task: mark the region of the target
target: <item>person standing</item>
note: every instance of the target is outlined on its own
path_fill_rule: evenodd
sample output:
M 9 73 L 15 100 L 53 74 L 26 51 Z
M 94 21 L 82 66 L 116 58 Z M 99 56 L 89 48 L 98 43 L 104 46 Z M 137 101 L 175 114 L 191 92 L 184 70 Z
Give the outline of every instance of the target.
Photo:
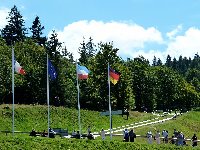
M 183 137 L 184 139 L 182 132 L 179 132 L 178 137 L 177 135 L 178 145 L 182 146 L 183 144 Z
M 91 129 L 89 125 L 87 130 L 88 134 L 91 132 Z
M 152 132 L 150 130 L 147 134 L 147 139 L 149 144 L 152 144 Z
M 136 138 L 136 134 L 134 132 L 132 128 L 130 132 L 129 131 L 130 142 L 134 142 L 134 138 Z
M 105 140 L 105 132 L 103 128 L 101 131 L 101 134 L 102 140 Z
M 160 144 L 160 132 L 158 130 L 155 136 L 156 142 L 158 144 Z
M 125 142 L 129 142 L 129 134 L 128 129 L 125 129 L 124 134 L 124 138 Z
M 193 147 L 197 146 L 197 137 L 195 133 L 192 138 L 192 145 Z
M 166 131 L 165 128 L 162 132 L 163 139 L 163 143 L 168 143 L 168 131 Z

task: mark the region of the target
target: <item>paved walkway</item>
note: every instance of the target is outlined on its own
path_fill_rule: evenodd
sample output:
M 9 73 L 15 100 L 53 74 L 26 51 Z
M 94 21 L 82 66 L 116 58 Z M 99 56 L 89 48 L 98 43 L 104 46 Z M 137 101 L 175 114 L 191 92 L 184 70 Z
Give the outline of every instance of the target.
M 120 132 L 123 133 L 124 129 L 132 129 L 144 126 L 155 124 L 161 123 L 174 119 L 175 114 L 173 114 L 175 113 L 167 114 L 171 116 L 164 119 L 161 119 L 159 118 L 165 116 L 163 115 L 155 114 L 155 113 L 153 114 L 160 117 L 158 117 L 148 120 L 143 121 L 136 123 L 130 124 L 123 126 L 122 126 L 115 128 L 112 129 L 112 134 Z M 100 136 L 98 132 L 95 132 L 93 133 L 95 138 L 99 136 Z M 106 133 L 104 134 L 109 135 L 110 133 L 110 129 L 105 130 Z M 178 116 L 181 114 L 177 113 L 177 117 Z M 114 134 L 117 135 L 124 135 L 122 134 Z

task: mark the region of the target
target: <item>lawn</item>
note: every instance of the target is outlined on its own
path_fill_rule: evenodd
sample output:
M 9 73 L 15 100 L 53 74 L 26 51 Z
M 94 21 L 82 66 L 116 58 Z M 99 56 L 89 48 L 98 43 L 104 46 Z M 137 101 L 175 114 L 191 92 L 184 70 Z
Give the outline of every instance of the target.
M 37 105 L 15 105 L 15 131 L 22 131 L 28 133 L 15 133 L 14 138 L 11 133 L 7 134 L 0 132 L 0 149 L 71 149 L 75 150 L 82 149 L 117 149 L 115 150 L 122 149 L 193 149 L 188 141 L 189 146 L 179 147 L 169 144 L 163 144 L 158 145 L 154 142 L 151 146 L 147 144 L 147 139 L 144 137 L 149 130 L 151 130 L 154 134 L 157 130 L 161 131 L 165 129 L 169 131 L 169 137 L 171 137 L 174 129 L 184 132 L 186 138 L 191 138 L 195 132 L 199 138 L 200 136 L 200 117 L 199 119 L 200 111 L 192 111 L 184 114 L 180 116 L 173 120 L 157 124 L 140 127 L 134 129 L 137 135 L 142 135 L 143 137 L 137 137 L 134 143 L 128 143 L 122 142 L 123 138 L 122 136 L 113 136 L 111 141 L 109 136 L 107 136 L 105 141 L 102 141 L 100 137 L 96 139 L 91 141 L 84 139 L 79 140 L 75 139 L 71 139 L 61 138 L 60 136 L 56 136 L 56 138 L 30 137 L 29 133 L 33 128 L 37 131 L 47 130 L 47 106 Z M 52 128 L 60 128 L 67 129 L 71 133 L 72 130 L 78 130 L 78 113 L 76 109 L 71 109 L 63 107 L 50 107 L 50 116 L 51 120 L 50 123 Z M 100 112 L 85 110 L 81 110 L 82 131 L 86 132 L 88 125 L 90 125 L 92 132 L 99 132 L 102 128 L 109 129 L 109 116 L 101 116 Z M 149 113 L 130 112 L 130 115 L 128 120 L 120 115 L 113 115 L 113 128 L 150 119 L 156 118 L 158 117 Z M 12 105 L 5 105 L 0 105 L 0 131 L 6 131 L 4 130 L 12 131 Z M 162 119 L 167 116 L 159 118 Z M 198 145 L 197 149 L 200 148 Z

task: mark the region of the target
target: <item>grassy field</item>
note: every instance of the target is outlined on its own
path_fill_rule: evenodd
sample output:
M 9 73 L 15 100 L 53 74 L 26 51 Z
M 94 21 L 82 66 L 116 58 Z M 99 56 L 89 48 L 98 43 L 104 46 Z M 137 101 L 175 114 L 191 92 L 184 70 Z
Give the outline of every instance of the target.
M 128 143 L 122 142 L 123 138 L 122 136 L 113 136 L 112 141 L 111 141 L 109 135 L 104 142 L 100 137 L 92 141 L 84 139 L 79 140 L 75 139 L 67 139 L 56 136 L 56 138 L 30 137 L 28 133 L 24 134 L 20 133 L 16 133 L 14 138 L 11 133 L 6 135 L 5 133 L 0 132 L 0 149 L 67 149 L 71 150 L 96 149 L 140 149 L 192 149 L 191 142 L 187 142 L 189 146 L 178 147 L 170 144 L 163 144 L 158 145 L 154 143 L 148 146 L 146 138 L 136 138 L 135 143 Z M 200 111 L 192 111 L 182 115 L 178 117 L 174 120 L 172 120 L 158 124 L 150 125 L 134 129 L 137 135 L 146 135 L 147 131 L 151 130 L 154 134 L 158 130 L 163 131 L 161 130 L 165 129 L 169 131 L 169 137 L 171 137 L 174 129 L 184 132 L 186 138 L 191 138 L 195 132 L 199 138 L 200 136 L 200 117 L 199 119 Z M 15 130 L 17 131 L 30 132 L 33 128 L 37 131 L 47 130 L 47 106 L 35 105 L 37 106 L 27 105 L 15 105 Z M 73 129 L 78 130 L 78 114 L 77 110 L 61 107 L 50 107 L 51 128 L 59 128 L 68 129 L 70 133 Z M 82 131 L 86 133 L 87 126 L 90 125 L 92 129 L 92 132 L 97 132 L 102 129 L 100 128 L 109 129 L 109 116 L 100 116 L 99 112 L 85 110 L 81 110 Z M 116 127 L 150 119 L 158 117 L 151 114 L 145 113 L 134 112 L 130 112 L 130 116 L 128 120 L 119 115 L 113 115 L 113 127 Z M 7 105 L 3 104 L 5 105 L 0 105 L 0 131 L 6 131 L 4 130 L 12 131 L 12 105 Z M 198 147 L 194 149 L 200 149 L 199 145 Z M 160 119 L 164 119 L 161 116 Z
M 37 106 L 27 105 L 15 105 L 15 130 L 18 131 L 23 131 L 28 132 L 32 130 L 33 128 L 37 131 L 42 131 L 47 129 L 47 106 L 35 105 Z M 72 109 L 61 107 L 50 107 L 50 124 L 52 128 L 59 128 L 68 129 L 70 133 L 74 130 L 78 130 L 79 129 L 78 122 L 78 112 L 76 109 Z M 109 129 L 109 116 L 100 116 L 100 112 L 84 110 L 81 110 L 81 115 L 82 131 L 85 132 L 90 124 L 92 132 L 97 132 L 101 130 L 102 128 L 107 129 Z M 124 119 L 127 118 L 124 115 L 124 118 L 120 115 L 113 115 L 113 128 L 124 125 L 145 120 L 154 118 L 157 117 L 151 114 L 135 112 L 131 112 L 128 120 Z M 3 104 L 5 105 L 0 105 L 0 130 L 6 130 L 11 131 L 12 129 L 12 105 L 7 105 Z
M 190 149 L 194 149 L 190 146 L 183 146 L 185 147 L 170 145 L 160 145 L 152 144 L 152 145 L 136 143 L 131 143 L 116 141 L 112 140 L 112 141 L 92 140 L 81 139 L 81 140 L 76 139 L 72 139 L 54 138 L 56 139 L 37 137 L 29 137 L 24 135 L 21 136 L 15 136 L 14 138 L 10 136 L 1 136 L 0 139 L 0 149 L 3 150 L 9 150 L 13 149 L 20 150 L 49 150 L 54 150 L 59 149 L 59 150 L 63 149 L 70 150 L 108 150 L 106 149 L 113 150 L 125 150 L 123 149 L 130 150 L 135 150 L 133 149 L 142 150 L 172 150 L 177 149 L 175 150 L 182 149 L 186 149 L 184 150 Z
M 176 119 L 161 123 L 162 124 L 157 124 L 141 127 L 135 130 L 137 131 L 134 132 L 141 133 L 139 134 L 143 135 L 149 131 L 150 129 L 154 134 L 158 129 L 161 133 L 163 129 L 168 130 L 169 134 L 169 136 L 170 138 L 173 134 L 175 128 L 178 131 L 183 132 L 183 133 L 185 136 L 185 138 L 191 138 L 195 132 L 197 135 L 197 137 L 200 137 L 200 116 L 199 118 L 200 112 L 198 111 L 192 111 L 187 113 L 186 113 L 181 116 L 178 116 Z

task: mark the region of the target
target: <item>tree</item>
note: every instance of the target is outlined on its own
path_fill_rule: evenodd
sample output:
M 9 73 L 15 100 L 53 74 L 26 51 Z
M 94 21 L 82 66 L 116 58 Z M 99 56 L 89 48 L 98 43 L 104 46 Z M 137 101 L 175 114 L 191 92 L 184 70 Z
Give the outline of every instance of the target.
M 2 104 L 2 103 L 7 101 L 8 102 L 9 102 L 8 97 L 12 92 L 12 91 L 11 84 L 12 86 L 11 77 L 12 79 L 11 74 L 11 49 L 6 45 L 5 40 L 4 41 L 1 37 L 0 39 L 0 104 Z
M 196 89 L 197 92 L 200 92 L 200 71 L 197 69 L 188 69 L 187 73 L 186 71 L 186 76 L 185 77 L 187 82 L 192 84 Z
M 134 58 L 134 61 L 131 66 L 132 76 L 133 77 L 132 82 L 132 86 L 133 92 L 135 96 L 135 106 L 137 110 L 142 111 L 143 111 L 144 106 L 145 107 L 149 109 L 153 99 L 149 99 L 147 100 L 148 90 L 150 90 L 151 87 L 150 87 L 149 83 L 151 79 L 148 76 L 149 62 L 142 56 L 138 56 L 140 57 Z
M 162 66 L 162 62 L 160 58 L 158 58 L 157 65 L 158 66 Z
M 7 44 L 10 45 L 14 43 L 15 42 L 19 41 L 23 41 L 25 38 L 26 33 L 27 35 L 27 30 L 24 26 L 24 20 L 22 16 L 15 5 L 14 6 L 9 13 L 9 17 L 6 19 L 10 19 L 8 21 L 8 25 L 5 26 L 5 28 L 3 28 L 1 32 L 2 32 L 2 36 L 6 41 Z
M 167 59 L 165 65 L 168 67 L 172 67 L 172 61 L 170 55 L 167 55 Z
M 67 57 L 70 61 L 72 64 L 74 62 L 74 58 L 72 53 L 67 50 L 66 45 L 64 48 L 63 47 L 61 51 L 62 57 Z
M 92 42 L 94 40 L 90 37 L 88 42 L 86 43 L 85 43 L 84 39 L 82 44 L 81 42 L 81 47 L 79 47 L 79 52 L 80 56 L 79 61 L 81 64 L 85 64 L 86 66 L 88 64 L 88 60 L 94 56 L 96 52 L 96 48 L 95 50 L 96 45 Z
M 48 41 L 47 42 L 46 46 L 47 52 L 48 55 L 50 60 L 52 61 L 53 65 L 54 66 L 57 73 L 57 77 L 55 81 L 50 82 L 50 85 L 54 85 L 55 86 L 51 86 L 50 92 L 51 90 L 51 96 L 50 94 L 51 99 L 55 99 L 55 97 L 61 97 L 62 94 L 64 94 L 60 92 L 62 91 L 57 89 L 61 89 L 60 78 L 60 71 L 59 69 L 62 64 L 61 65 L 61 60 L 62 56 L 60 52 L 62 51 L 62 44 L 63 43 L 59 42 L 57 35 L 58 36 L 56 32 L 55 31 L 54 29 Z M 59 101 L 53 101 L 55 105 L 61 105 L 57 102 Z
M 179 86 L 183 78 L 180 76 L 174 71 L 172 69 L 165 66 L 160 66 L 156 71 L 157 80 L 158 80 L 156 85 L 157 87 L 156 93 L 157 99 L 157 109 L 161 109 L 164 110 L 177 108 L 179 104 L 178 100 L 179 96 L 181 93 Z
M 31 30 L 32 34 L 32 39 L 36 40 L 39 45 L 44 45 L 46 41 L 46 37 L 41 37 L 42 33 L 43 34 L 42 30 L 44 30 L 44 26 L 42 26 L 38 16 L 36 16 L 35 21 L 34 19 L 33 24 L 31 28 L 28 28 Z
M 98 44 L 99 48 L 99 50 L 94 58 L 90 59 L 88 68 L 89 68 L 91 72 L 90 77 L 88 81 L 90 86 L 89 88 L 90 92 L 88 96 L 90 97 L 90 101 L 86 103 L 89 105 L 90 103 L 90 107 L 96 110 L 103 110 L 108 109 L 108 62 L 113 69 L 119 70 L 118 67 L 119 67 L 117 64 L 119 61 L 120 60 L 117 54 L 118 49 L 113 47 L 113 43 L 109 42 L 110 43 L 102 43 L 102 42 Z M 111 84 L 111 91 L 112 91 L 111 95 L 111 99 L 112 103 L 117 103 L 118 100 L 122 100 L 117 98 L 116 94 L 118 91 L 118 84 L 115 85 L 115 86 Z M 91 83 L 92 81 L 92 84 L 90 84 Z
M 178 68 L 178 64 L 176 63 L 178 63 L 175 57 L 174 56 L 172 63 L 172 68 L 175 70 L 179 69 Z
M 154 67 L 157 66 L 157 59 L 155 55 L 153 61 L 152 67 L 153 65 Z

